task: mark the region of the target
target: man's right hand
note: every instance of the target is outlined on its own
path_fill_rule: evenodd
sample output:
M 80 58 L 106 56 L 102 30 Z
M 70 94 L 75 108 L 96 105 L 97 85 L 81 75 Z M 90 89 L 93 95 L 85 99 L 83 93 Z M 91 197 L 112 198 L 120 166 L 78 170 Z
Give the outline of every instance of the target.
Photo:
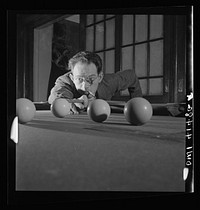
M 81 110 L 85 110 L 83 109 L 87 108 L 89 101 L 88 103 L 88 99 L 86 95 L 84 95 L 79 98 L 77 99 L 83 100 L 83 103 L 71 103 L 70 112 L 70 114 L 79 114 L 80 109 Z
M 79 114 L 79 110 L 78 112 L 76 105 L 74 103 L 70 103 L 71 105 L 69 114 Z

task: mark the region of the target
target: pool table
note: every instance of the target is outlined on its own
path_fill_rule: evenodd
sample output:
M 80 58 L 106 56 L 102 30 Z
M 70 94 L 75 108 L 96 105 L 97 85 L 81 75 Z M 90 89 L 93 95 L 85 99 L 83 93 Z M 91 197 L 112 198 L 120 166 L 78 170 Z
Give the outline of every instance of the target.
M 26 124 L 19 124 L 19 141 L 16 145 L 16 190 L 19 191 L 115 191 L 160 192 L 185 192 L 185 183 L 183 179 L 183 169 L 185 166 L 185 118 L 179 117 L 153 115 L 150 121 L 141 126 L 135 126 L 131 125 L 126 121 L 123 113 L 112 112 L 110 116 L 105 122 L 101 123 L 93 122 L 88 116 L 86 112 L 83 112 L 78 115 L 70 115 L 64 118 L 57 118 L 52 114 L 50 110 L 37 110 L 34 119 Z

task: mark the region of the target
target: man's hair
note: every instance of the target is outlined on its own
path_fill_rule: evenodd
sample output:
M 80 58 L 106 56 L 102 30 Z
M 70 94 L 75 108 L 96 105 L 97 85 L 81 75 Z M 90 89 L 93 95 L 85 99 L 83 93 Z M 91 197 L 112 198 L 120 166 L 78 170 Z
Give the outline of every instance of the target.
M 100 57 L 100 56 L 95 53 L 87 51 L 81 51 L 76 54 L 70 59 L 68 64 L 68 68 L 72 70 L 77 63 L 80 62 L 88 64 L 94 63 L 96 65 L 97 69 L 97 73 L 99 74 L 102 70 L 102 61 Z

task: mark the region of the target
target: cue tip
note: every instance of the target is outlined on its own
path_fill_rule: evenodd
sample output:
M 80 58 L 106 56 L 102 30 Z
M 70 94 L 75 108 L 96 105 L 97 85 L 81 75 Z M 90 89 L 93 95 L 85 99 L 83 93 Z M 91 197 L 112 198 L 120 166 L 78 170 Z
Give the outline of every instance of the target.
M 11 130 L 10 139 L 13 140 L 17 145 L 18 141 L 18 117 L 16 116 L 13 121 L 12 123 Z

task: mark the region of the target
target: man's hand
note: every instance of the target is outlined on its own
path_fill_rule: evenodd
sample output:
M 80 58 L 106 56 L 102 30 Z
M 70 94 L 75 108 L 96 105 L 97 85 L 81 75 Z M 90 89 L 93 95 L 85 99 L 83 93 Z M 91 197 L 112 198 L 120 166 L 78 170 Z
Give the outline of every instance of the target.
M 77 98 L 83 101 L 82 103 L 71 103 L 70 112 L 69 114 L 79 114 L 80 111 L 86 109 L 91 102 L 97 98 L 95 97 L 94 97 L 90 95 L 89 99 L 86 95 L 83 95 L 79 98 Z
M 87 94 L 88 98 L 88 105 L 94 100 L 96 99 L 95 94 L 94 94 L 91 92 L 89 92 L 88 96 Z
M 87 108 L 88 104 L 88 99 L 86 95 L 83 95 L 79 98 L 77 99 L 83 100 L 83 103 L 75 103 L 76 106 L 80 109 L 82 109 Z
M 86 95 L 81 96 L 80 98 L 77 98 L 84 101 L 81 103 L 71 103 L 70 112 L 70 114 L 79 114 L 79 111 L 84 110 L 86 107 L 87 109 L 87 107 L 89 103 L 88 99 Z
M 78 112 L 76 105 L 74 103 L 70 103 L 71 105 L 69 114 L 79 114 L 79 110 Z
M 96 97 L 92 97 L 88 99 L 88 105 L 93 101 L 97 98 Z

